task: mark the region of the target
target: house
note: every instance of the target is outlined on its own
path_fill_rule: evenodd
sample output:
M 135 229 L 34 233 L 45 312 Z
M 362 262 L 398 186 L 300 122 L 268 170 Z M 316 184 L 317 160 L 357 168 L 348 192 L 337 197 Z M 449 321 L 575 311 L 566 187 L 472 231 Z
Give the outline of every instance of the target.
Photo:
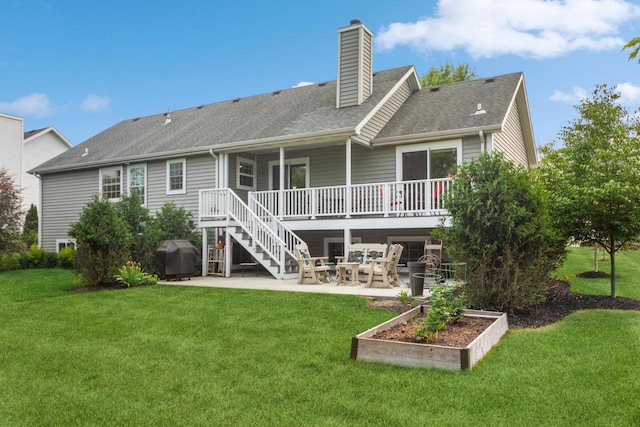
M 21 189 L 23 209 L 28 209 L 33 203 L 40 213 L 40 182 L 38 178 L 28 173 L 29 170 L 71 148 L 72 144 L 59 132 L 53 127 L 23 132 L 23 118 L 0 114 L 0 150 L 3 154 L 0 160 L 0 167 L 4 167 L 13 175 L 15 184 Z
M 342 254 L 343 242 L 403 243 L 403 259 L 415 260 L 422 254 L 425 237 L 447 216 L 440 196 L 449 189 L 451 167 L 485 152 L 501 151 L 511 160 L 528 168 L 536 165 L 536 152 L 523 74 L 515 73 L 422 89 L 414 66 L 372 72 L 372 32 L 357 19 L 338 31 L 338 76 L 335 80 L 122 121 L 33 170 L 41 177 L 43 193 L 42 244 L 48 251 L 65 245 L 69 226 L 96 192 L 114 200 L 133 188 L 143 195 L 146 206 L 153 212 L 170 200 L 193 212 L 203 235 L 203 262 L 209 245 L 223 239 L 228 249 L 224 255 L 225 275 L 231 275 L 231 264 L 256 258 L 275 278 L 294 277 L 293 245 L 305 241 L 313 254 L 331 256 Z

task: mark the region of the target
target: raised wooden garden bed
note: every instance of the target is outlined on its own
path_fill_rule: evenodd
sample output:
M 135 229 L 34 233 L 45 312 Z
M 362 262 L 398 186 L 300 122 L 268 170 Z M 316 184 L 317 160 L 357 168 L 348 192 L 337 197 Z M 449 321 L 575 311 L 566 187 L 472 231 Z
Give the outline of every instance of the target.
M 376 362 L 415 367 L 432 367 L 453 370 L 472 369 L 508 330 L 507 313 L 472 310 L 465 310 L 464 317 L 481 317 L 494 319 L 488 328 L 464 348 L 418 343 L 382 340 L 373 338 L 378 332 L 386 330 L 396 325 L 409 321 L 428 310 L 428 306 L 419 306 L 362 333 L 352 338 L 351 358 L 361 361 Z

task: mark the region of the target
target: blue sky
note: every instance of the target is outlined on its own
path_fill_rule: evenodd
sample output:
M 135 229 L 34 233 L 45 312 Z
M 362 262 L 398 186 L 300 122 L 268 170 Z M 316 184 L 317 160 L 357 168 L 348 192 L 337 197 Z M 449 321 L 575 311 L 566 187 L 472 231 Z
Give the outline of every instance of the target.
M 374 32 L 374 71 L 414 64 L 419 75 L 446 62 L 470 64 L 481 77 L 524 71 L 536 141 L 539 146 L 555 140 L 561 128 L 577 117 L 574 106 L 600 83 L 617 87 L 622 95 L 621 103 L 632 112 L 640 106 L 640 65 L 620 49 L 631 38 L 640 36 L 640 0 L 577 0 L 555 1 L 533 0 L 349 0 L 314 2 L 302 0 L 254 1 L 231 0 L 173 1 L 0 0 L 0 113 L 23 117 L 25 131 L 54 125 L 74 146 L 122 120 L 293 87 L 301 83 L 335 80 L 337 64 L 337 29 L 348 25 L 350 19 L 359 19 Z

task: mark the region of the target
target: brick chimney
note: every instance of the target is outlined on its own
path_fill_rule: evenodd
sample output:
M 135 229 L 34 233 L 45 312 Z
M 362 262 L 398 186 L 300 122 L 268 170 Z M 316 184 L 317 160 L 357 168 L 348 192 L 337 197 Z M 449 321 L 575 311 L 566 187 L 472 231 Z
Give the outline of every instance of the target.
M 337 104 L 337 108 L 360 105 L 367 99 L 372 92 L 373 88 L 372 63 L 372 32 L 358 20 L 351 20 L 349 26 L 338 29 L 339 42 L 338 53 Z

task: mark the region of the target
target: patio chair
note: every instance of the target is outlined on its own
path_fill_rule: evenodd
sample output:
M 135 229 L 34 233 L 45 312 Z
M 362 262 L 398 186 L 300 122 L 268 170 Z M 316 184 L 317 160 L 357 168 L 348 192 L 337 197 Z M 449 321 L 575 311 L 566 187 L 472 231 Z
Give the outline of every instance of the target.
M 401 245 L 396 244 L 390 246 L 385 258 L 372 259 L 370 263 L 365 270 L 368 274 L 366 287 L 373 287 L 375 283 L 388 288 L 400 286 L 398 282 L 398 274 L 397 269 L 399 261 L 403 248 Z
M 298 284 L 314 284 L 329 283 L 329 273 L 330 267 L 324 263 L 329 257 L 311 257 L 307 244 L 299 244 L 295 246 L 295 253 L 298 264 Z

